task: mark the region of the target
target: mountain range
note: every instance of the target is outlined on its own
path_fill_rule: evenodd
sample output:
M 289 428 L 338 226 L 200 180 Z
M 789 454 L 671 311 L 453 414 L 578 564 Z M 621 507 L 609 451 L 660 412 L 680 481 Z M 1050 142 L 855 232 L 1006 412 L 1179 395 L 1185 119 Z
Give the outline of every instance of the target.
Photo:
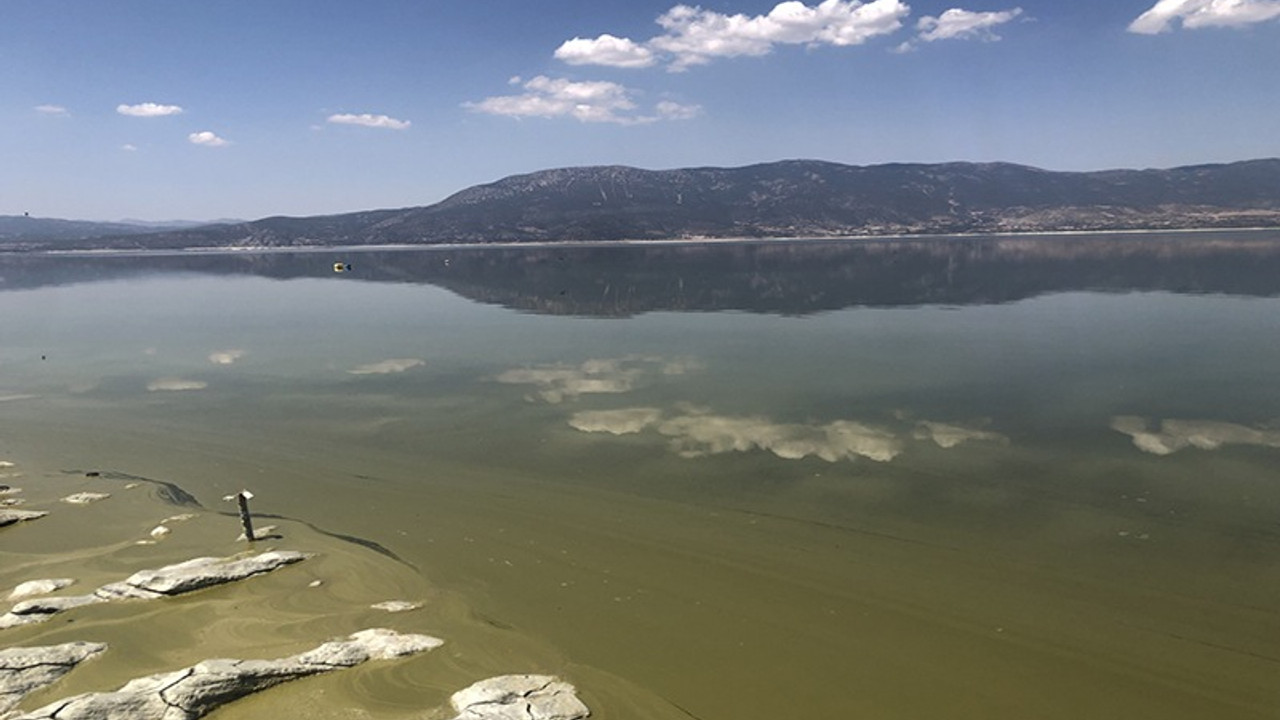
M 86 228 L 27 218 L 0 218 L 0 249 L 168 249 L 202 247 L 268 247 L 510 243 L 533 242 L 873 236 L 889 235 L 1253 227 L 1280 227 L 1280 158 L 1154 170 L 1114 170 L 1091 172 L 1057 172 L 1008 163 L 896 164 L 857 166 L 810 160 L 792 160 L 741 167 L 650 170 L 619 166 L 564 168 L 513 176 L 460 191 L 435 205 L 309 217 L 272 217 L 254 221 L 161 230 L 141 226 Z M 22 222 L 52 224 L 23 233 Z

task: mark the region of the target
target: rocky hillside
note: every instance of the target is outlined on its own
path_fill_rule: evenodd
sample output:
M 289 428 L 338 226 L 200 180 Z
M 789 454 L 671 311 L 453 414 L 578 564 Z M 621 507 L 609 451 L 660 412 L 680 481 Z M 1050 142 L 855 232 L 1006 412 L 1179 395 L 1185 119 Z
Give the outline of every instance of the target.
M 1280 226 L 1280 158 L 1226 164 L 1193 166 L 1162 170 L 1118 170 L 1095 172 L 1055 172 L 1006 163 L 891 164 L 865 167 L 796 160 L 733 168 L 702 168 L 654 171 L 618 166 L 567 168 L 514 176 L 464 190 L 432 206 L 305 218 L 274 217 L 252 222 L 92 241 L 102 247 L 276 246 L 463 243 L 757 237 L 815 237 L 909 234 Z

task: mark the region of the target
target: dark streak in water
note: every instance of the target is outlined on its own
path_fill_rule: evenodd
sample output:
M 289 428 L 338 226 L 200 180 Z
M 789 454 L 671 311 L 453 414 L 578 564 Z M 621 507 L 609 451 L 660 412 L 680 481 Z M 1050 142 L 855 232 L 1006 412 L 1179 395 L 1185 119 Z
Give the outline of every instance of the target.
M 833 530 L 843 533 L 859 535 L 877 538 L 951 552 L 960 552 L 959 548 L 953 546 L 926 541 L 895 534 L 838 524 L 814 519 L 797 517 L 785 514 L 768 512 L 723 506 L 716 506 L 718 511 L 739 513 L 744 515 Z
M 499 620 L 491 616 L 479 613 L 475 613 L 475 617 L 490 626 L 501 630 L 510 631 L 515 630 L 514 626 Z
M 360 537 L 327 531 L 307 521 L 283 515 L 266 513 L 252 513 L 251 517 L 287 521 L 301 524 L 320 534 L 360 546 L 378 553 L 412 569 L 416 572 L 420 572 L 419 568 L 406 560 L 388 548 L 375 541 Z M 237 513 L 222 511 L 218 515 L 239 518 Z
M 1275 657 L 1233 646 L 1217 643 L 1172 632 L 1160 632 L 1163 636 L 1177 640 L 1225 652 L 1237 654 L 1273 663 L 1280 664 L 1280 658 Z M 1131 623 L 1123 623 L 1127 626 L 1150 632 L 1147 628 Z
M 163 501 L 172 505 L 202 509 L 207 509 L 190 493 L 174 483 L 115 471 L 99 471 L 63 470 L 66 475 L 87 475 L 89 471 L 97 474 L 93 476 L 107 479 L 143 482 L 156 486 L 156 495 Z M 418 572 L 418 568 L 376 541 L 349 535 L 324 530 L 309 522 L 281 515 L 253 513 L 253 517 L 284 520 L 301 524 L 320 534 L 363 547 L 385 556 Z M 238 518 L 238 514 L 227 512 L 219 512 L 220 515 Z
M 679 704 L 673 701 L 669 698 L 663 697 L 662 699 L 665 701 L 678 711 L 695 720 L 703 720 L 702 718 Z
M 143 482 L 156 486 L 156 494 L 159 499 L 171 505 L 204 509 L 203 505 L 190 493 L 174 483 L 115 471 L 97 471 L 63 470 L 65 474 L 80 475 L 88 475 L 92 471 L 94 477 L 99 477 L 107 479 Z

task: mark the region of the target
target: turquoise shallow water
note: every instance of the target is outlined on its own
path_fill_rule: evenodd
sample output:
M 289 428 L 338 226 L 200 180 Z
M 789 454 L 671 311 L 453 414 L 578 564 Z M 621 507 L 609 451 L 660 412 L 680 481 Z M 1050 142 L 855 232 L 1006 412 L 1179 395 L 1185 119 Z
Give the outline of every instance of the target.
M 258 512 L 285 516 L 282 545 L 321 553 L 306 565 L 155 609 L 89 608 L 69 622 L 12 630 L 0 643 L 33 643 L 93 635 L 129 649 L 68 677 L 66 689 L 100 689 L 209 655 L 275 657 L 378 622 L 446 638 L 445 648 L 421 659 L 300 682 L 224 709 L 226 717 L 265 717 L 302 704 L 320 716 L 418 717 L 476 678 L 508 672 L 555 672 L 576 683 L 599 717 L 767 718 L 806 715 L 879 718 L 1275 717 L 1280 651 L 1277 455 L 1280 451 L 1280 293 L 1274 236 L 1235 233 L 1174 238 L 1099 237 L 828 244 L 345 253 L 352 272 L 333 274 L 333 254 L 0 259 L 0 456 L 28 503 L 51 517 L 0 531 L 0 591 L 35 576 L 68 575 L 91 587 L 143 567 L 237 549 L 224 495 L 248 486 Z M 206 506 L 154 546 L 133 544 L 174 510 L 146 483 L 129 490 L 126 475 L 178 484 Z M 422 600 L 422 611 L 387 617 L 366 606 L 391 598 Z M 84 489 L 106 489 L 113 497 L 83 508 L 57 499 Z

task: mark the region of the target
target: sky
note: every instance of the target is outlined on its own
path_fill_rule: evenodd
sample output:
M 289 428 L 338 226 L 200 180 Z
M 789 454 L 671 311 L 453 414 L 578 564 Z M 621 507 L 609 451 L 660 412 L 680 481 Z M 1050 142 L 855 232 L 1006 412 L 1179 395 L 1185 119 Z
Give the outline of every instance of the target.
M 1057 170 L 1165 167 L 1280 156 L 1280 0 L 709 0 L 700 5 L 648 0 L 346 0 L 0 0 L 0 214 L 99 220 L 248 219 L 427 205 L 469 186 L 546 168 L 619 164 L 651 169 L 745 165 L 801 157 L 863 166 L 891 162 L 1004 161 Z

